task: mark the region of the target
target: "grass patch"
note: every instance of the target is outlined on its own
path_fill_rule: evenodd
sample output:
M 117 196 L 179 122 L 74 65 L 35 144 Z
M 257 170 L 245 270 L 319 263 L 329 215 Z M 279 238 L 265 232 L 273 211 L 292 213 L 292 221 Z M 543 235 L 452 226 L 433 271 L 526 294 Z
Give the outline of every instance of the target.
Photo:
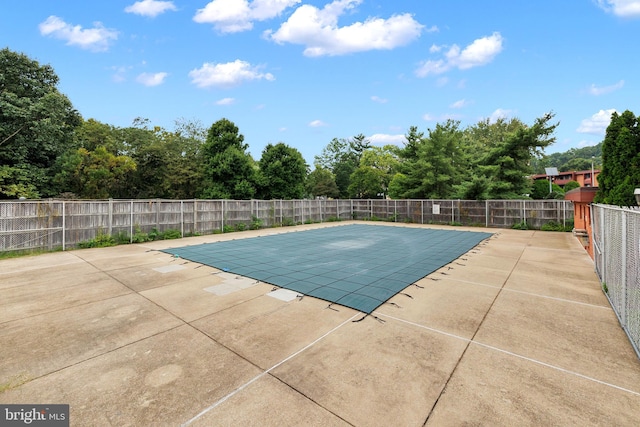
M 30 380 L 29 376 L 25 372 L 12 377 L 5 383 L 0 383 L 0 393 L 16 388 Z

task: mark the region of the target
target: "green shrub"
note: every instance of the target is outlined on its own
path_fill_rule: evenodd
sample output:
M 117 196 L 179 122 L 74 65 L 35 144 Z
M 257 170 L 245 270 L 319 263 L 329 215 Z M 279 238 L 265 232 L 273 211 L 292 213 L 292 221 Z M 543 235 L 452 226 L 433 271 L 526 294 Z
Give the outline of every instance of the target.
M 237 223 L 235 226 L 235 230 L 238 231 L 244 231 L 246 228 L 246 224 L 242 223 Z
M 511 227 L 512 229 L 527 230 L 531 228 L 527 222 L 525 221 L 521 221 L 523 222 L 516 223 Z
M 171 239 L 177 239 L 182 237 L 182 234 L 180 230 L 176 229 L 168 229 L 161 233 L 162 239 L 168 240 Z
M 337 222 L 341 221 L 341 219 L 335 216 L 331 216 L 326 219 L 327 222 Z
M 295 225 L 295 222 L 290 218 L 284 217 L 282 220 L 282 226 L 291 226 Z
M 116 245 L 115 239 L 111 235 L 104 233 L 102 229 L 98 229 L 96 237 L 88 241 L 78 243 L 78 248 L 92 248 L 107 247 Z
M 252 216 L 252 221 L 250 227 L 253 230 L 257 230 L 262 228 L 263 224 L 263 220 L 259 218 L 256 216 Z
M 541 228 L 542 231 L 559 231 L 561 232 L 572 231 L 574 225 L 573 220 L 567 220 L 564 225 L 561 223 L 554 221 L 550 221 L 542 225 Z
M 224 224 L 222 232 L 225 233 L 230 233 L 235 231 L 235 228 L 233 226 L 226 224 Z

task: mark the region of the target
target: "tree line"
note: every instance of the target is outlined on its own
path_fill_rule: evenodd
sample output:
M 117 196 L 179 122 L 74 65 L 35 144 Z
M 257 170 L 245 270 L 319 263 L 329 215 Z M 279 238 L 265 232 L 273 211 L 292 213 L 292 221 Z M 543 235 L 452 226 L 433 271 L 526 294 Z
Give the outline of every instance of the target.
M 128 127 L 117 127 L 91 119 L 85 120 L 66 96 L 57 89 L 59 79 L 52 68 L 6 48 L 0 51 L 0 198 L 41 198 L 52 197 L 85 198 L 247 199 L 340 198 L 415 198 L 504 199 L 549 196 L 548 191 L 537 189 L 529 176 L 548 166 L 564 166 L 563 170 L 588 169 L 594 157 L 602 160 L 605 187 L 616 180 L 606 166 L 606 158 L 620 158 L 622 151 L 607 155 L 607 140 L 615 139 L 620 147 L 631 139 L 623 132 L 613 133 L 589 153 L 581 151 L 545 156 L 543 151 L 554 142 L 554 113 L 547 113 L 528 125 L 517 119 L 484 120 L 462 129 L 459 121 L 449 120 L 423 132 L 414 126 L 409 128 L 403 146 L 373 146 L 363 134 L 348 138 L 333 138 L 315 158 L 313 172 L 298 150 L 281 142 L 267 145 L 258 160 L 253 159 L 239 127 L 225 117 L 207 127 L 195 120 L 177 119 L 173 130 L 154 126 L 146 119 L 138 118 Z M 622 115 L 622 126 L 634 122 L 637 137 L 637 121 L 631 112 Z

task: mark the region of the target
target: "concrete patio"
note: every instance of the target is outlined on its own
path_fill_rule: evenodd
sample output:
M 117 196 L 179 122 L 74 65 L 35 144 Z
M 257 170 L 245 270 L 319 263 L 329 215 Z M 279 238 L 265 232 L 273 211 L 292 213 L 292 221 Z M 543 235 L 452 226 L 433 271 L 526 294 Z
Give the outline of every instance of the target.
M 640 363 L 600 288 L 591 259 L 571 233 L 453 227 L 452 229 L 495 232 L 495 236 L 455 262 L 412 285 L 365 318 L 362 313 L 310 297 L 287 301 L 271 296 L 273 286 L 248 280 L 163 253 L 158 249 L 345 224 L 331 223 L 196 237 L 98 249 L 75 250 L 0 261 L 0 403 L 69 403 L 71 426 L 123 426 L 352 425 L 356 426 L 563 425 L 639 425 L 640 417 Z M 379 223 L 383 226 L 425 226 Z

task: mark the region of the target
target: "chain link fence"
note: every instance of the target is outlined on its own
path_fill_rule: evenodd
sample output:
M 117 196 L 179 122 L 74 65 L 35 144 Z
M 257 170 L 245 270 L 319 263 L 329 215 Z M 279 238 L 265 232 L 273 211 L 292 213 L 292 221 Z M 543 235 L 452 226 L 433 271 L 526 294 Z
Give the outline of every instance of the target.
M 564 225 L 573 219 L 573 208 L 571 202 L 560 200 L 500 200 L 478 201 L 452 200 L 367 200 L 353 199 L 323 200 L 154 200 L 68 200 L 0 201 L 0 252 L 31 249 L 64 250 L 95 238 L 101 234 L 120 237 L 120 241 L 125 240 L 132 241 L 136 233 L 164 232 L 168 230 L 177 230 L 181 236 L 231 231 L 242 229 L 355 219 L 360 220 L 379 220 L 428 224 L 453 224 L 488 227 L 509 228 L 517 224 L 526 224 L 528 228 L 538 228 L 551 221 Z
M 592 208 L 592 220 L 595 268 L 607 297 L 619 320 L 621 325 L 627 334 L 636 352 L 640 358 L 640 208 L 624 208 L 612 206 L 593 204 Z

